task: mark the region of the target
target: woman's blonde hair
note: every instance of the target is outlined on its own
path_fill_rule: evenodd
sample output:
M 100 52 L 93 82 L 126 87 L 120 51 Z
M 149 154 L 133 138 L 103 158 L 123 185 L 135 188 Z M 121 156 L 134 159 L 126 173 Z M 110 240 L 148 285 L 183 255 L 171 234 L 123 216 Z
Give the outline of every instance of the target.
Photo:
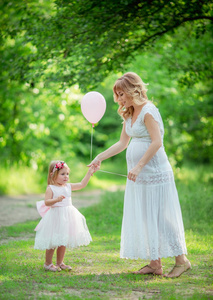
M 132 72 L 127 72 L 115 82 L 113 89 L 114 97 L 114 101 L 119 103 L 118 113 L 125 119 L 130 118 L 133 114 L 134 110 L 133 106 L 128 107 L 130 108 L 125 109 L 123 105 L 118 100 L 118 91 L 121 90 L 126 94 L 131 97 L 134 103 L 138 105 L 142 104 L 148 100 L 146 93 L 149 89 L 146 89 L 146 84 L 142 80 L 136 73 Z
M 55 184 L 55 181 L 57 177 L 60 170 L 61 169 L 65 167 L 66 168 L 70 171 L 70 170 L 67 164 L 63 161 L 58 160 L 55 160 L 51 161 L 51 162 L 49 166 L 48 176 L 47 181 L 48 185 L 51 184 Z M 61 168 L 56 168 L 57 164 L 62 165 L 64 166 Z

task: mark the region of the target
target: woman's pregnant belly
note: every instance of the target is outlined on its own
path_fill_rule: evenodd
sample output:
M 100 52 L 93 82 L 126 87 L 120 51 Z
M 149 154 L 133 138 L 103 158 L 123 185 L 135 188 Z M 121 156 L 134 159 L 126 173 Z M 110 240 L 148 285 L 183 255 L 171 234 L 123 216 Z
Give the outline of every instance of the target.
M 126 156 L 128 171 L 135 167 L 146 152 L 150 146 L 151 142 L 144 141 L 141 139 L 132 139 L 127 149 Z M 151 159 L 143 168 L 141 172 L 156 173 L 160 172 L 171 171 L 172 169 L 167 156 L 165 152 L 164 147 L 161 147 L 157 152 Z

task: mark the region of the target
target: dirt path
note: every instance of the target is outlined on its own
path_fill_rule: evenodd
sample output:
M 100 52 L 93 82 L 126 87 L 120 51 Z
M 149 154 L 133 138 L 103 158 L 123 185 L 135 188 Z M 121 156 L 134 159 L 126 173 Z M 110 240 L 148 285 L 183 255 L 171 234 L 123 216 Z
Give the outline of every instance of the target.
M 36 206 L 36 202 L 44 199 L 44 194 L 39 195 L 31 195 L 9 196 L 0 196 L 0 226 L 9 226 L 13 225 L 17 223 L 24 222 L 28 220 L 32 220 L 39 219 L 40 216 L 37 211 Z M 103 192 L 102 190 L 93 190 L 95 191 L 76 192 L 78 191 L 72 193 L 72 201 L 73 205 L 77 208 L 86 207 L 94 204 L 100 202 L 100 197 Z

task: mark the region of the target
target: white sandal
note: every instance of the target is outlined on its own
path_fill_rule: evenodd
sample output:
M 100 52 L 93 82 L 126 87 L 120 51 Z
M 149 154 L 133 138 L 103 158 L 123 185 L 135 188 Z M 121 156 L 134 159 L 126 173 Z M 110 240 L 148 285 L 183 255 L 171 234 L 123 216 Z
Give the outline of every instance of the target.
M 46 271 L 50 271 L 54 272 L 61 271 L 61 269 L 59 267 L 55 266 L 52 264 L 48 265 L 44 264 L 44 268 Z
M 72 269 L 72 267 L 68 265 L 65 265 L 63 261 L 60 265 L 56 264 L 56 266 L 60 268 L 62 270 L 66 270 L 71 271 Z

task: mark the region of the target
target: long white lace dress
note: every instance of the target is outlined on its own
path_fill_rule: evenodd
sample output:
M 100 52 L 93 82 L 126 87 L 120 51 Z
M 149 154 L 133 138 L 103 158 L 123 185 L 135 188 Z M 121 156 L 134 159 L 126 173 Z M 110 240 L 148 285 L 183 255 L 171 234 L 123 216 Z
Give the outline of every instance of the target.
M 172 168 L 169 162 L 163 146 L 162 146 L 148 163 L 144 167 L 134 182 L 127 179 L 127 183 L 125 192 L 123 218 L 122 224 L 120 258 L 157 260 L 159 258 L 177 256 L 183 254 L 187 254 L 182 216 Z M 132 138 L 126 153 L 128 172 L 135 166 L 145 153 L 151 143 L 151 139 L 144 122 L 144 118 L 146 114 L 150 114 L 157 122 L 160 128 L 161 136 L 163 141 L 164 130 L 162 118 L 154 103 L 148 102 L 143 108 L 133 126 L 131 128 L 131 118 L 126 119 L 126 133 Z

